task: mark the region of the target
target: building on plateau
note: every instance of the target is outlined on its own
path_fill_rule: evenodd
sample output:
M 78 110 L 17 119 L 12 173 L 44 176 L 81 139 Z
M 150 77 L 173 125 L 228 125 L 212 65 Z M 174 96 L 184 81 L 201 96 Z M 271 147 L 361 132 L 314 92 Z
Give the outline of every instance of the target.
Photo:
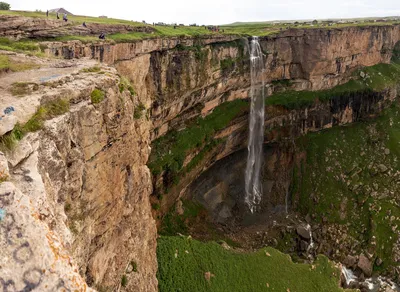
M 55 8 L 57 9 L 53 9 L 49 10 L 49 13 L 55 13 L 64 14 L 66 13 L 68 15 L 73 15 L 72 13 L 63 8 Z

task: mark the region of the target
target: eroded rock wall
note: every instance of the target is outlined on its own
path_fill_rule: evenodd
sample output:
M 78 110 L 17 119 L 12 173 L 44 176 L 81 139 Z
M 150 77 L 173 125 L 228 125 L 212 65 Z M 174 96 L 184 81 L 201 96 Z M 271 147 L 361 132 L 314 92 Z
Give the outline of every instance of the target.
M 89 291 L 88 286 L 102 291 L 119 289 L 129 291 L 157 291 L 156 228 L 151 212 L 149 198 L 152 191 L 150 172 L 146 165 L 149 153 L 151 123 L 144 112 L 141 118 L 134 118 L 134 110 L 139 102 L 137 96 L 133 96 L 126 90 L 121 93 L 118 87 L 119 78 L 111 68 L 106 74 L 90 74 L 80 73 L 65 77 L 61 85 L 52 89 L 42 88 L 36 94 L 40 105 L 66 97 L 71 105 L 69 111 L 46 121 L 42 130 L 26 135 L 13 151 L 6 151 L 3 160 L 7 160 L 4 166 L 9 166 L 8 174 L 0 190 L 0 209 L 5 212 L 5 218 L 0 221 L 1 235 L 1 258 L 5 260 L 0 271 L 0 286 L 6 290 L 13 287 L 18 291 L 34 288 L 41 291 L 57 291 L 62 288 L 72 291 Z M 105 100 L 99 103 L 90 102 L 90 94 L 96 88 L 105 92 Z M 127 279 L 125 287 L 121 287 L 121 279 L 124 274 Z
M 238 98 L 247 98 L 250 84 L 249 73 L 248 40 L 237 36 L 217 36 L 193 38 L 181 37 L 150 39 L 118 44 L 100 42 L 96 44 L 83 44 L 78 41 L 67 43 L 47 43 L 47 54 L 73 58 L 90 57 L 109 64 L 115 64 L 120 72 L 130 78 L 141 95 L 153 101 L 152 116 L 154 127 L 153 139 L 162 135 L 169 129 L 181 127 L 183 121 L 200 114 L 204 115 L 222 102 Z M 356 68 L 389 62 L 395 45 L 400 39 L 400 25 L 372 26 L 322 29 L 290 29 L 273 36 L 259 38 L 266 58 L 266 81 L 287 79 L 291 80 L 291 88 L 297 90 L 315 90 L 331 88 L 336 85 L 345 83 Z

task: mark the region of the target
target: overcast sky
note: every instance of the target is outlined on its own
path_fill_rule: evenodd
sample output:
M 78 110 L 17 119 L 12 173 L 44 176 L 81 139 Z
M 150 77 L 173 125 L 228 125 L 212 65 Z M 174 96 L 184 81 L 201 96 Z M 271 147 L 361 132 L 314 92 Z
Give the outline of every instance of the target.
M 379 16 L 389 16 L 400 15 L 400 0 L 270 0 L 195 0 L 110 0 L 67 0 L 63 1 L 55 0 L 1 0 L 11 4 L 11 10 L 44 10 L 62 7 L 74 14 L 96 16 L 105 15 L 109 17 L 140 21 L 145 20 L 149 22 L 165 22 L 208 24 L 225 24 L 240 21 L 258 21 L 300 19 L 343 18 Z

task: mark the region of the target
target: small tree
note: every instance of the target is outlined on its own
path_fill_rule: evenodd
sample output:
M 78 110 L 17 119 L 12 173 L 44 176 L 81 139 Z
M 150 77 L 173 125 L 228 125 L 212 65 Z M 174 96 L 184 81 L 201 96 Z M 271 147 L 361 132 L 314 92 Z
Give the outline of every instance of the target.
M 9 4 L 5 2 L 0 2 L 0 10 L 10 10 L 10 4 Z

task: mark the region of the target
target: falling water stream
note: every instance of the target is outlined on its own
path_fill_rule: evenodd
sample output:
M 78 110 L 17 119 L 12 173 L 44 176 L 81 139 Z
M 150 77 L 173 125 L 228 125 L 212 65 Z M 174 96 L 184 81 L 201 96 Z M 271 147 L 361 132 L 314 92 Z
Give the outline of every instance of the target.
M 259 42 L 258 37 L 253 37 L 250 46 L 250 62 L 251 84 L 251 102 L 249 130 L 248 155 L 245 176 L 245 189 L 246 193 L 245 202 L 248 206 L 251 212 L 254 213 L 259 205 L 262 195 L 261 172 L 261 168 L 263 160 L 264 118 L 264 96 L 265 92 L 264 77 L 264 57 Z
M 366 279 L 365 279 L 359 283 L 364 284 L 366 284 L 363 286 L 366 286 L 370 292 L 389 291 L 400 291 L 400 290 L 399 286 L 394 283 L 389 279 L 387 279 L 383 277 L 374 277 Z M 344 277 L 347 286 L 351 285 L 354 282 L 359 282 L 359 280 L 352 270 L 346 268 L 346 267 L 342 266 L 342 274 Z M 389 288 L 391 289 L 386 289 Z

